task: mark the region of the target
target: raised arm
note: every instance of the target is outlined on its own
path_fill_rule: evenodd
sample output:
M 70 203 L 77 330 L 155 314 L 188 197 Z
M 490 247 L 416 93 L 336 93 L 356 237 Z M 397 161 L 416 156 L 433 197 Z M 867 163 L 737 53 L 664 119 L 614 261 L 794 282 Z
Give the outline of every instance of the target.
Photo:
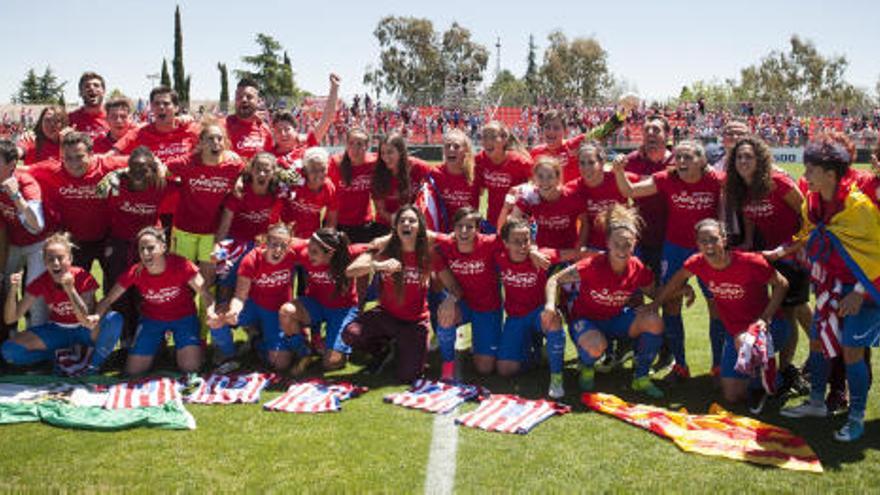
M 17 323 L 33 305 L 37 298 L 29 293 L 25 292 L 24 298 L 19 302 L 17 296 L 18 292 L 22 285 L 23 276 L 22 272 L 16 272 L 9 275 L 10 287 L 4 305 L 4 320 L 7 325 L 13 325 Z
M 321 118 L 314 132 L 316 140 L 320 143 L 327 132 L 332 122 L 335 115 L 340 79 L 337 74 L 331 73 L 329 77 L 330 83 L 330 92 L 324 107 Z
M 618 188 L 622 195 L 628 198 L 639 198 L 649 196 L 656 194 L 658 190 L 654 181 L 653 177 L 649 177 L 639 182 L 633 184 L 627 176 L 624 167 L 626 158 L 622 155 L 618 155 L 612 163 L 616 181 Z

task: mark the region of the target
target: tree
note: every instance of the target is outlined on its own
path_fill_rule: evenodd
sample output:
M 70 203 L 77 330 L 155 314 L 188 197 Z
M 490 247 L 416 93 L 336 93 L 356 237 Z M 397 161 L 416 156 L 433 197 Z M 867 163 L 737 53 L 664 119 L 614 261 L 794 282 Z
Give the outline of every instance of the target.
M 256 36 L 256 42 L 260 48 L 260 53 L 242 57 L 242 61 L 253 68 L 253 70 L 237 70 L 236 75 L 240 78 L 250 78 L 258 83 L 263 97 L 270 107 L 276 106 L 282 99 L 287 97 L 297 99 L 302 96 L 293 79 L 293 71 L 288 57 L 286 63 L 279 54 L 282 50 L 281 44 L 270 35 L 259 33 Z
M 497 76 L 488 90 L 486 95 L 491 105 L 508 106 L 525 106 L 531 104 L 532 98 L 526 81 L 518 79 L 508 70 L 504 69 Z
M 483 81 L 482 75 L 488 63 L 489 53 L 485 47 L 471 40 L 471 32 L 454 21 L 452 25 L 443 35 L 440 50 L 441 67 L 446 81 L 451 80 L 461 84 L 464 91 L 470 83 L 478 83 Z
M 59 82 L 57 76 L 48 65 L 42 75 L 38 76 L 32 68 L 28 70 L 24 79 L 20 84 L 18 92 L 12 98 L 15 103 L 26 104 L 59 104 L 63 103 L 63 89 L 67 82 Z
M 172 62 L 173 74 L 173 82 L 174 90 L 177 92 L 180 99 L 181 107 L 187 107 L 189 102 L 189 93 L 190 79 L 185 73 L 183 59 L 183 45 L 180 11 L 178 4 L 175 10 L 174 52 L 174 57 Z
M 524 81 L 533 102 L 535 101 L 540 92 L 540 76 L 537 61 L 537 56 L 536 52 L 537 48 L 534 41 L 534 34 L 529 34 L 529 40 L 526 72 L 524 76 Z
M 163 59 L 160 80 L 160 85 L 168 87 L 172 86 L 170 75 L 168 70 L 167 61 L 164 57 Z
M 224 113 L 228 111 L 229 105 L 229 98 L 228 75 L 226 64 L 220 63 L 218 62 L 217 66 L 220 73 L 220 86 L 221 86 L 219 102 L 220 110 Z
M 598 101 L 603 91 L 613 83 L 606 62 L 607 54 L 595 38 L 576 38 L 570 42 L 561 31 L 554 31 L 548 37 L 549 45 L 544 54 L 544 62 L 540 71 L 545 93 L 551 98 L 557 100 L 577 99 L 586 104 Z

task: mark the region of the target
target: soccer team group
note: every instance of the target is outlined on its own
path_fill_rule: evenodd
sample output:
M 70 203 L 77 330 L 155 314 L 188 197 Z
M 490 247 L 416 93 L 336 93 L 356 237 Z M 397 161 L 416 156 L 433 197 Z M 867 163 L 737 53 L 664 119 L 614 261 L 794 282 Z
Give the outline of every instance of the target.
M 332 157 L 319 145 L 335 115 L 339 78 L 330 75 L 330 94 L 317 127 L 302 134 L 288 111 L 263 118 L 258 85 L 245 79 L 236 86 L 234 115 L 198 122 L 180 113 L 177 93 L 161 85 L 150 92 L 150 123 L 133 126 L 127 99 L 104 101 L 106 85 L 101 75 L 87 71 L 78 82 L 83 106 L 68 114 L 60 107 L 46 106 L 30 136 L 0 142 L 0 180 L 6 291 L 3 320 L 13 329 L 27 316 L 27 329 L 3 334 L 2 355 L 7 371 L 56 359 L 56 351 L 78 345 L 88 349 L 84 373 L 99 372 L 116 347 L 126 350 L 125 373 L 137 376 L 148 372 L 170 333 L 180 371 L 202 370 L 207 340 L 216 369 L 230 371 L 240 364 L 231 329 L 241 326 L 267 368 L 298 373 L 318 355 L 325 370 L 342 368 L 353 350 L 373 357 L 372 368 L 396 360 L 396 378 L 407 383 L 424 374 L 432 332 L 442 360 L 441 380 L 457 379 L 456 328 L 471 323 L 473 368 L 479 373 L 511 376 L 529 371 L 545 351 L 550 369 L 548 397 L 562 398 L 566 330 L 579 355 L 578 387 L 593 390 L 596 368 L 617 364 L 625 354 L 633 357 L 633 389 L 655 399 L 665 392 L 650 377 L 652 367 L 672 367 L 665 379 L 669 386 L 689 381 L 681 306 L 694 303 L 695 291 L 687 281 L 695 276 L 708 304 L 713 376 L 727 402 L 745 401 L 759 410 L 767 393 L 781 394 L 807 384 L 793 360 L 800 326 L 808 341 L 809 399 L 782 412 L 790 417 L 824 416 L 848 402 L 850 418 L 834 438 L 849 442 L 862 436 L 871 369 L 865 358 L 880 336 L 880 227 L 878 167 L 873 172 L 851 169 L 856 150 L 844 134 L 817 135 L 804 150 L 804 176 L 798 182 L 774 166 L 769 147 L 737 120 L 728 121 L 723 132 L 724 157 L 710 164 L 702 144 L 688 140 L 669 147 L 669 124 L 660 113 L 646 118 L 641 148 L 608 161 L 600 140 L 624 121 L 635 102 L 624 99 L 616 116 L 585 134 L 572 135 L 561 113 L 551 110 L 541 116 L 543 143 L 526 151 L 502 123 L 491 121 L 481 128 L 479 154 L 465 132 L 450 128 L 443 140 L 443 162 L 435 166 L 408 154 L 406 137 L 396 131 L 380 137 L 374 154 L 366 131 L 356 127 L 347 130 L 344 152 Z M 104 299 L 95 301 L 99 284 L 89 272 L 95 260 L 103 267 Z M 816 295 L 816 308 L 807 306 L 811 289 Z

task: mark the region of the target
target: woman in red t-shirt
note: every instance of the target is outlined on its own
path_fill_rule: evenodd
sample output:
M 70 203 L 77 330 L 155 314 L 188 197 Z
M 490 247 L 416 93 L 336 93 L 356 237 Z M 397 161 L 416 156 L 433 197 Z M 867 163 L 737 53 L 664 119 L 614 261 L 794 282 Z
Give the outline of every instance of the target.
M 69 125 L 67 114 L 63 107 L 57 106 L 47 106 L 41 112 L 33 129 L 33 136 L 23 139 L 19 144 L 24 156 L 23 161 L 27 166 L 48 159 L 61 160 L 60 151 L 60 131 Z
M 379 144 L 379 155 L 372 177 L 371 195 L 376 209 L 376 221 L 385 226 L 390 226 L 391 220 L 402 204 L 413 203 L 422 183 L 434 167 L 426 162 L 409 154 L 405 138 L 401 133 L 394 131 L 382 138 Z
M 337 228 L 346 233 L 352 242 L 364 243 L 386 233 L 387 229 L 376 223 L 370 197 L 373 172 L 376 164 L 376 156 L 368 152 L 370 145 L 370 138 L 366 131 L 359 127 L 352 127 L 346 134 L 346 146 L 343 154 L 331 157 L 328 174 L 340 199 L 340 211 L 337 222 Z
M 436 191 L 436 196 L 440 213 L 440 217 L 436 223 L 435 230 L 446 233 L 452 230 L 451 219 L 460 208 L 467 206 L 478 210 L 480 201 L 480 189 L 475 177 L 475 163 L 472 143 L 465 133 L 458 129 L 452 129 L 445 134 L 443 142 L 444 163 L 431 171 L 430 178 Z
M 519 141 L 502 122 L 491 121 L 482 128 L 481 140 L 483 148 L 475 157 L 475 175 L 480 188 L 488 192 L 488 208 L 486 217 L 488 221 L 481 226 L 487 233 L 495 233 L 505 198 L 512 187 L 519 185 L 528 181 L 530 177 L 533 163 L 531 157 Z

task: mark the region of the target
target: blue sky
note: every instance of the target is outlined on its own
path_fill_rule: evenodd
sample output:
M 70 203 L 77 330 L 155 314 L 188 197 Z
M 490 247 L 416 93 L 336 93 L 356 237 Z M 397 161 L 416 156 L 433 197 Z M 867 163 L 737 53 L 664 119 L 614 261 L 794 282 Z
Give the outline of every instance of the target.
M 344 97 L 364 89 L 361 81 L 366 65 L 377 63 L 379 47 L 372 32 L 380 18 L 388 14 L 431 18 L 438 33 L 455 21 L 470 29 L 476 40 L 491 49 L 492 54 L 486 76 L 490 81 L 494 74 L 496 37 L 502 38 L 501 65 L 519 75 L 524 72 L 529 33 L 534 34 L 539 49 L 546 45 L 547 34 L 559 28 L 569 37 L 595 36 L 607 51 L 610 70 L 635 86 L 641 97 L 662 98 L 677 94 L 681 86 L 699 79 L 736 77 L 740 68 L 753 63 L 773 49 L 786 50 L 791 33 L 812 40 L 823 54 L 844 54 L 850 62 L 846 77 L 854 84 L 874 90 L 880 70 L 880 1 L 866 1 L 773 0 L 728 2 L 666 1 L 511 1 L 503 2 L 474 0 L 329 2 L 241 1 L 179 1 L 183 17 L 185 65 L 193 80 L 191 92 L 194 99 L 216 99 L 219 94 L 218 61 L 227 63 L 230 69 L 241 68 L 240 56 L 256 52 L 255 33 L 262 32 L 275 36 L 290 53 L 299 86 L 317 94 L 325 94 L 330 70 L 342 75 Z M 67 83 L 68 102 L 77 100 L 75 84 L 81 71 L 93 69 L 106 76 L 109 88 L 118 88 L 133 98 L 147 94 L 151 84 L 146 75 L 159 72 L 162 57 L 173 57 L 173 13 L 176 2 L 169 0 L 97 0 L 41 1 L 0 0 L 4 39 L 3 70 L 0 79 L 0 102 L 8 102 L 29 67 L 41 72 L 48 63 Z

